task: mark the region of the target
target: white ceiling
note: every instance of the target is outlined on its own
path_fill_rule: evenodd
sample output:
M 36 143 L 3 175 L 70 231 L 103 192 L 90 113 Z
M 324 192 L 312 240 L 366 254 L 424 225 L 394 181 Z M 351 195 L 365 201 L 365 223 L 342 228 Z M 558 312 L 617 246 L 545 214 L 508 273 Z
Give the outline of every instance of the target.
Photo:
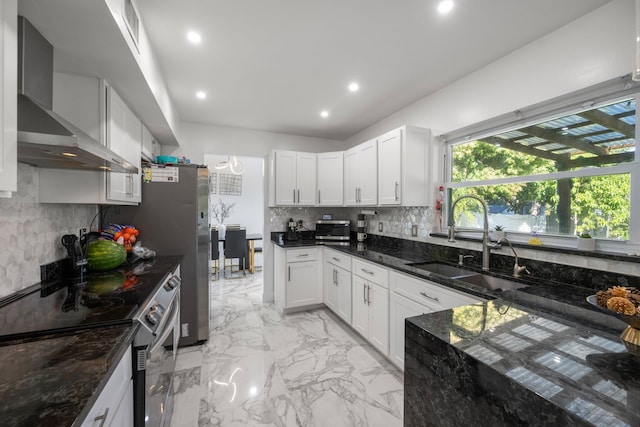
M 438 16 L 436 0 L 325 0 L 321 1 L 267 0 L 137 0 L 137 8 L 160 63 L 168 88 L 181 120 L 343 140 L 398 110 L 605 4 L 608 0 L 457 0 L 454 10 L 447 16 Z M 200 46 L 190 45 L 185 38 L 188 29 L 202 33 L 203 40 Z M 347 84 L 356 80 L 362 88 L 356 94 L 348 93 Z M 206 90 L 208 98 L 201 102 L 194 97 L 196 90 Z M 322 119 L 319 114 L 324 108 L 331 112 L 330 118 Z
M 453 12 L 443 17 L 436 12 L 437 0 L 133 0 L 150 39 L 180 121 L 222 125 L 297 135 L 344 140 L 383 118 L 605 4 L 611 0 L 457 0 Z M 56 70 L 105 78 L 111 83 L 162 144 L 178 144 L 176 137 L 110 14 L 104 0 L 19 0 L 19 12 L 28 18 L 53 45 Z M 185 38 L 187 30 L 198 30 L 204 39 L 199 46 L 190 45 Z M 362 89 L 350 94 L 346 85 L 356 80 Z M 202 102 L 194 97 L 197 90 L 205 90 L 209 97 Z M 322 109 L 330 110 L 331 116 L 323 120 L 319 114 Z

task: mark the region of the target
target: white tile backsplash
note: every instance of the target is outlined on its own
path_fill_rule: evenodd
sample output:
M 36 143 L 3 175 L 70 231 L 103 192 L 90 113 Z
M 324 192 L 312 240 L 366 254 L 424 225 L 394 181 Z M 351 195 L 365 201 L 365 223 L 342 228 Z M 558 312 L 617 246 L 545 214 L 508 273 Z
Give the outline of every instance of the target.
M 63 234 L 78 234 L 80 228 L 89 228 L 90 223 L 97 212 L 97 205 L 76 205 L 40 204 L 38 200 L 39 196 L 39 176 L 37 168 L 19 162 L 18 167 L 18 190 L 12 198 L 0 199 L 0 271 L 0 297 L 4 296 L 36 283 L 40 281 L 39 265 L 66 257 L 66 252 L 60 241 Z

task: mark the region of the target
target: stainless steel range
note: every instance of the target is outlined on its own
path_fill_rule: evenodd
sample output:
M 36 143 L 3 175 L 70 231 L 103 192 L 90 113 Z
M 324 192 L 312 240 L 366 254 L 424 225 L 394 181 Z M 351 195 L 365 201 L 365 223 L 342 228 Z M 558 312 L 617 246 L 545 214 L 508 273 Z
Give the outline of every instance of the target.
M 153 261 L 127 265 L 112 271 L 91 273 L 82 276 L 59 274 L 53 279 L 25 289 L 0 301 L 0 318 L 3 322 L 0 332 L 0 343 L 23 338 L 35 339 L 46 335 L 67 333 L 85 329 L 139 323 L 139 328 L 133 342 L 134 396 L 134 417 L 136 426 L 160 426 L 169 424 L 173 405 L 173 374 L 179 336 L 180 302 L 180 257 L 160 257 Z

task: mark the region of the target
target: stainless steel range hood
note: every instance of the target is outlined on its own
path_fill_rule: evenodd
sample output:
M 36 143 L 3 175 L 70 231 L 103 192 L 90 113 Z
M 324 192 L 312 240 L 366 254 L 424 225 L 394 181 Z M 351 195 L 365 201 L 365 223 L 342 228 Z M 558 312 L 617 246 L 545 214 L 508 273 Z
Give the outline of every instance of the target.
M 114 172 L 138 172 L 137 167 L 133 165 L 51 110 L 52 109 L 53 75 L 53 46 L 23 17 L 19 17 L 18 124 L 18 161 L 40 167 L 64 169 L 107 170 Z

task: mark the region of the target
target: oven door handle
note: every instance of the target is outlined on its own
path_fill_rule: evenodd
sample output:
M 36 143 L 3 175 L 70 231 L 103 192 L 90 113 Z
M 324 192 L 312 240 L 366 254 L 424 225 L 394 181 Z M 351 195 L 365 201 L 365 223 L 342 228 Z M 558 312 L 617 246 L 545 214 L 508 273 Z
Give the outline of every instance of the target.
M 149 350 L 149 354 L 155 352 L 159 346 L 163 345 L 163 344 L 173 330 L 173 326 L 176 320 L 179 315 L 180 297 L 180 293 L 178 292 L 175 297 L 172 301 L 172 309 L 173 313 L 171 317 L 170 321 L 165 323 L 164 328 L 159 337 L 155 341 L 153 345 Z M 178 333 L 178 331 L 175 332 Z

